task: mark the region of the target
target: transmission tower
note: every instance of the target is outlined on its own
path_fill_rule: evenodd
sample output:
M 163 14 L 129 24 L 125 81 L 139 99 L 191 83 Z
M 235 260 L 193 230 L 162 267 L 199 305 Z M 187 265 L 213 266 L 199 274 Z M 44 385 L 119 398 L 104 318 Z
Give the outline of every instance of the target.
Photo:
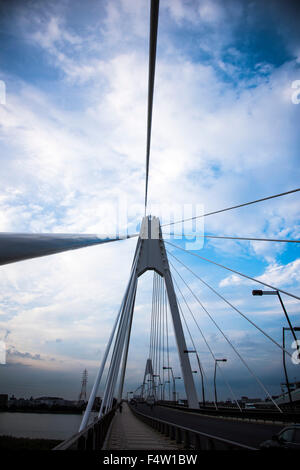
M 83 373 L 82 374 L 81 386 L 81 390 L 79 395 L 78 402 L 85 401 L 87 400 L 87 395 L 86 391 L 88 378 L 88 374 L 87 369 L 84 369 Z

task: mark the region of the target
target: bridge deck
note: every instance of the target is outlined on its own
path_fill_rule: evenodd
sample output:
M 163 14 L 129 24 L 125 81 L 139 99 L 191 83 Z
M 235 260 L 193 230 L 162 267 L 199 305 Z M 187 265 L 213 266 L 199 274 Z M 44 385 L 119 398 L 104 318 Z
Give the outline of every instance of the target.
M 163 406 L 155 405 L 152 410 L 145 404 L 138 404 L 137 410 L 144 414 L 176 424 L 180 425 L 221 438 L 230 440 L 242 444 L 258 448 L 259 444 L 266 440 L 271 439 L 272 435 L 276 433 L 286 425 L 282 423 L 259 423 L 244 421 L 229 420 L 223 417 L 201 415 L 197 413 L 189 412 L 183 410 L 168 408 Z
M 123 410 L 121 414 L 118 410 L 115 416 L 107 439 L 104 445 L 104 449 L 109 450 L 173 450 L 179 448 L 177 444 L 159 433 L 145 424 L 133 415 L 128 406 L 127 403 L 123 403 Z

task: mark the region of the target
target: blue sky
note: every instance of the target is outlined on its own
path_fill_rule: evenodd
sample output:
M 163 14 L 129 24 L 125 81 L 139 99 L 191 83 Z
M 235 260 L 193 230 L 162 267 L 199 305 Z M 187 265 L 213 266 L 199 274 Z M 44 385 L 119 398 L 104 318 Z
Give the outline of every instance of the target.
M 0 105 L 0 231 L 83 233 L 108 233 L 112 228 L 108 206 L 125 199 L 129 205 L 143 203 L 145 160 L 149 2 L 123 0 L 101 1 L 33 1 L 0 2 L 0 79 L 6 83 L 6 105 Z M 159 25 L 149 195 L 150 204 L 203 204 L 206 212 L 296 188 L 299 184 L 299 106 L 292 102 L 292 82 L 300 79 L 299 7 L 296 2 L 267 1 L 161 0 Z M 125 287 L 136 243 L 135 239 L 5 266 L 0 269 L 0 339 L 5 339 L 9 353 L 7 366 L 1 366 L 1 391 L 29 396 L 50 393 L 75 398 L 79 391 L 81 371 L 87 367 L 91 386 Z M 299 292 L 299 247 L 285 244 L 212 240 L 206 241 L 200 254 L 287 290 Z M 206 234 L 299 239 L 299 196 L 295 194 L 204 219 Z M 282 379 L 281 352 L 204 288 L 182 268 L 182 273 L 272 393 L 278 393 Z M 176 255 L 280 342 L 284 319 L 276 298 L 253 298 L 250 290 L 256 286 L 177 250 Z M 139 385 L 148 351 L 152 280 L 148 275 L 141 279 L 129 357 L 126 389 Z M 191 302 L 200 323 L 216 353 L 229 357 L 223 371 L 238 395 L 247 393 L 262 396 L 261 391 L 195 303 Z M 195 337 L 210 384 L 213 364 L 200 338 Z M 299 324 L 299 302 L 285 296 L 284 300 L 293 322 Z M 139 214 L 130 218 L 130 231 L 134 231 L 141 218 Z M 290 378 L 299 377 L 297 367 L 289 364 Z M 220 394 L 226 398 L 229 394 L 220 380 Z M 175 351 L 172 358 L 175 369 L 178 365 Z

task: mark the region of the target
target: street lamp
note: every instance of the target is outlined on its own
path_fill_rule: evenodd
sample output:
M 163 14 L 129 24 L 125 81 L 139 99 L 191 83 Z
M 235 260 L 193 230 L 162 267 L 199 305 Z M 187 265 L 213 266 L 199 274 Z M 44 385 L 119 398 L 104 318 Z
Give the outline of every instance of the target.
M 166 380 L 163 384 L 163 395 L 165 398 L 165 384 L 170 384 L 170 383 L 169 379 L 167 382 Z M 170 399 L 170 396 L 169 397 Z
M 176 402 L 176 390 L 175 379 L 173 371 L 173 369 L 174 368 L 170 367 L 163 366 L 163 370 L 171 370 L 172 377 L 173 381 L 173 401 Z M 176 379 L 181 379 L 181 377 L 176 377 Z
M 216 409 L 218 409 L 217 401 L 217 397 L 216 380 L 217 363 L 218 362 L 227 362 L 227 359 L 225 358 L 221 359 L 215 359 L 215 363 L 214 376 L 214 387 L 215 401 Z
M 153 376 L 152 374 L 151 378 L 149 378 L 147 379 L 148 385 L 148 395 L 150 395 L 154 396 L 155 392 L 155 385 Z
M 153 374 L 153 378 L 159 378 L 159 386 L 162 387 L 162 385 L 160 374 Z M 160 392 L 161 398 L 162 400 L 162 388 L 161 389 L 161 394 Z
M 142 397 L 144 400 L 144 396 L 148 396 L 150 392 L 149 390 L 150 390 L 149 384 L 148 381 L 143 383 L 142 393 Z M 147 390 L 145 390 L 145 387 L 147 387 Z
M 177 395 L 179 400 L 179 393 L 176 392 L 175 387 L 176 386 L 174 385 L 175 399 L 176 403 L 177 401 Z M 174 384 L 175 384 L 175 381 L 177 380 L 181 380 L 181 378 L 179 375 L 178 377 L 174 377 Z
M 279 291 L 277 290 L 268 291 L 258 290 L 253 290 L 251 294 L 254 296 L 273 295 L 277 295 L 289 326 L 289 328 L 283 327 L 283 365 L 288 392 L 290 405 L 293 409 L 293 403 L 291 394 L 290 385 L 288 378 L 285 357 L 285 331 L 289 329 L 292 333 L 295 342 L 299 357 L 300 357 L 300 351 L 296 336 L 295 331 L 300 331 L 300 328 L 298 327 L 293 328 L 290 319 L 286 310 Z
M 138 390 L 139 390 L 141 389 L 139 397 L 143 396 L 142 395 L 143 387 L 144 387 L 144 383 L 142 384 L 135 389 L 134 394 L 136 394 Z
M 205 396 L 204 381 L 203 372 L 202 368 L 198 354 L 196 350 L 185 350 L 184 353 L 195 353 L 196 355 L 198 365 L 201 376 L 202 394 L 202 402 L 204 408 L 205 406 Z
M 285 327 L 283 327 L 283 364 L 285 375 L 286 380 L 286 384 L 288 391 L 289 400 L 291 408 L 293 408 L 293 402 L 291 392 L 290 384 L 288 378 L 287 370 L 286 366 L 285 353 L 285 331 L 289 330 L 290 332 L 291 328 Z M 294 327 L 293 329 L 294 333 L 296 331 L 300 331 L 300 327 Z M 296 340 L 296 344 L 297 346 L 297 342 Z

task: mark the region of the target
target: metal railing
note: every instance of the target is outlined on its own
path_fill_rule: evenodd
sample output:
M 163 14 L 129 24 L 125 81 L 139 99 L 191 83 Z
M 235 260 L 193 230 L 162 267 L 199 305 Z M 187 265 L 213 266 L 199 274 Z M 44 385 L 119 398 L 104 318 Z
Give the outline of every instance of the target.
M 173 423 L 147 415 L 136 410 L 133 406 L 129 407 L 136 417 L 171 439 L 176 441 L 177 445 L 181 445 L 186 449 L 209 450 L 258 450 L 256 448 L 239 443 L 226 439 L 218 437 Z
M 53 450 L 100 450 L 102 447 L 104 442 L 110 425 L 115 413 L 117 407 L 115 407 L 106 414 L 99 419 L 92 423 L 88 426 L 82 431 L 77 433 L 54 448 Z

